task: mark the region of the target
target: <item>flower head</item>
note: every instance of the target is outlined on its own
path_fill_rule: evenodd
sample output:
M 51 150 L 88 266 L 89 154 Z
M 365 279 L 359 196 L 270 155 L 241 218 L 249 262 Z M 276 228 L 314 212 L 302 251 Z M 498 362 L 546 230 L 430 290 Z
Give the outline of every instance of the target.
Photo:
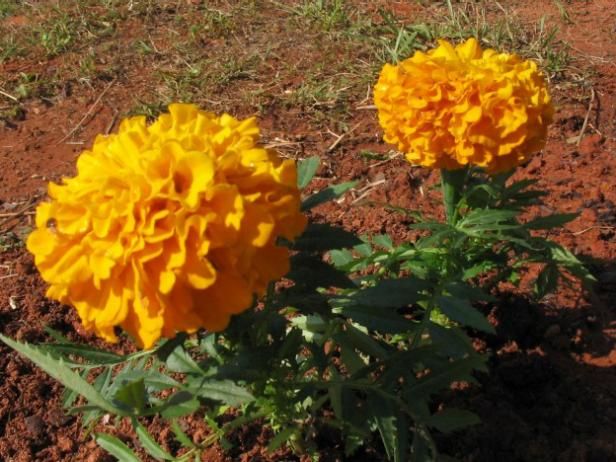
M 375 100 L 386 142 L 397 145 L 411 163 L 433 168 L 458 169 L 470 164 L 486 168 L 490 172 L 504 171 L 515 167 L 544 146 L 548 127 L 552 120 L 553 109 L 544 78 L 534 62 L 525 60 L 514 54 L 499 53 L 490 49 L 482 50 L 476 40 L 472 38 L 455 47 L 441 39 L 438 47 L 426 53 L 417 52 L 410 58 L 396 65 L 385 64 L 374 90 Z
M 97 137 L 91 150 L 82 153 L 77 162 L 77 176 L 49 185 L 50 200 L 39 205 L 36 214 L 36 228 L 28 238 L 27 245 L 44 280 L 49 283 L 48 297 L 74 305 L 85 327 L 110 341 L 116 340 L 115 326 L 120 326 L 146 347 L 152 346 L 161 335 L 169 337 L 180 331 L 192 332 L 202 327 L 212 331 L 224 330 L 231 316 L 251 307 L 254 295 L 261 295 L 269 283 L 288 272 L 289 258 L 287 250 L 276 245 L 277 237 L 292 239 L 304 230 L 306 219 L 301 213 L 294 161 L 280 159 L 272 152 L 257 145 L 259 129 L 254 118 L 240 121 L 227 114 L 218 117 L 188 104 L 171 104 L 168 112 L 148 126 L 144 117 L 134 117 L 123 121 L 117 134 Z

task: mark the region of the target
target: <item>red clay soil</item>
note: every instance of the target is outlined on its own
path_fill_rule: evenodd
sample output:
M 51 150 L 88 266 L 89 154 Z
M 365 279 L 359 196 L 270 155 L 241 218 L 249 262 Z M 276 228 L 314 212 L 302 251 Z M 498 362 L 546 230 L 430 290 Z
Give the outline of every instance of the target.
M 448 403 L 475 411 L 483 423 L 452 435 L 438 435 L 438 445 L 445 453 L 464 461 L 520 461 L 599 462 L 616 461 L 616 320 L 616 116 L 616 19 L 613 0 L 574 1 L 565 3 L 574 24 L 561 26 L 561 35 L 571 43 L 585 69 L 592 69 L 592 84 L 575 93 L 556 85 L 554 93 L 558 109 L 547 147 L 518 172 L 520 177 L 536 179 L 549 193 L 546 207 L 536 213 L 579 211 L 581 216 L 551 236 L 585 258 L 598 281 L 594 295 L 584 297 L 574 290 L 564 290 L 537 305 L 520 294 L 511 295 L 489 313 L 498 330 L 498 336 L 476 338 L 477 348 L 491 354 L 490 375 L 478 377 L 482 386 L 452 391 L 441 398 Z M 0 332 L 13 338 L 34 343 L 47 341 L 45 325 L 60 331 L 73 340 L 103 346 L 101 342 L 83 331 L 73 309 L 45 299 L 45 286 L 19 240 L 31 225 L 33 206 L 44 197 L 46 182 L 73 173 L 75 156 L 114 121 L 114 108 L 124 109 L 131 87 L 114 85 L 98 109 L 86 119 L 78 136 L 83 144 L 67 144 L 62 138 L 83 116 L 107 83 L 98 88 L 50 103 L 28 102 L 25 119 L 0 129 L 0 230 L 4 240 L 0 257 Z M 399 241 L 412 238 L 403 216 L 377 204 L 384 203 L 439 214 L 439 195 L 433 188 L 438 174 L 410 166 L 399 157 L 387 161 L 371 160 L 359 155 L 364 150 L 385 154 L 391 149 L 382 143 L 374 112 L 366 109 L 356 118 L 357 128 L 332 153 L 324 154 L 334 139 L 307 133 L 300 114 L 264 118 L 262 125 L 268 140 L 283 134 L 301 141 L 304 155 L 320 154 L 324 163 L 311 189 L 318 189 L 333 182 L 360 180 L 362 186 L 340 203 L 322 206 L 313 213 L 313 219 L 329 221 L 361 233 L 387 232 Z M 113 461 L 82 429 L 78 418 L 66 415 L 59 404 L 63 387 L 5 346 L 0 346 L 0 461 Z M 255 424 L 241 429 L 229 437 L 235 448 L 226 454 L 216 445 L 202 459 L 209 461 L 280 461 L 301 460 L 286 450 L 270 455 L 265 450 L 270 431 Z M 553 2 L 510 1 L 522 17 L 532 20 L 545 13 L 548 21 L 555 21 L 559 13 Z M 322 447 L 322 460 L 344 460 L 337 438 L 324 432 L 318 440 Z M 178 449 L 169 429 L 159 420 L 145 422 L 161 444 L 171 452 Z M 126 422 L 116 427 L 110 422 L 100 424 L 99 430 L 115 434 L 130 444 L 135 440 Z M 208 429 L 196 416 L 184 422 L 186 431 L 200 441 Z M 382 460 L 377 446 L 349 460 Z M 119 345 L 117 350 L 130 352 L 130 345 Z M 403 2 L 386 2 L 396 9 Z M 588 123 L 583 124 L 590 105 Z

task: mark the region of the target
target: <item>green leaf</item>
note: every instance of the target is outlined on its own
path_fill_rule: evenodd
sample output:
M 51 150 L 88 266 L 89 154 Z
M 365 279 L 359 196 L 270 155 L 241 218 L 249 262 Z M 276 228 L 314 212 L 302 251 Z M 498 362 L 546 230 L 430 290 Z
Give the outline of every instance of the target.
M 0 339 L 5 343 L 33 362 L 49 375 L 60 382 L 66 387 L 78 393 L 82 396 L 92 405 L 96 406 L 105 411 L 114 414 L 122 414 L 124 413 L 110 403 L 85 380 L 78 374 L 65 365 L 63 359 L 54 359 L 47 353 L 41 352 L 38 348 L 25 343 L 16 342 L 11 339 L 0 334 Z
M 284 444 L 289 442 L 296 435 L 298 430 L 294 427 L 287 427 L 276 434 L 271 440 L 267 447 L 267 452 L 272 452 L 279 448 Z
M 151 409 L 151 413 L 159 413 L 166 419 L 172 419 L 192 414 L 200 408 L 201 404 L 199 400 L 189 391 L 179 391 L 173 395 L 160 406 Z
M 100 350 L 84 345 L 80 345 L 69 343 L 50 343 L 48 344 L 40 345 L 39 348 L 54 354 L 54 353 L 64 355 L 75 355 L 81 357 L 94 364 L 90 364 L 91 366 L 98 365 L 109 365 L 118 364 L 125 361 L 126 358 L 111 352 Z
M 387 279 L 380 281 L 374 286 L 357 292 L 351 298 L 355 303 L 367 306 L 386 308 L 397 308 L 407 306 L 425 298 L 423 291 L 430 288 L 430 284 L 425 281 L 415 278 L 401 278 L 399 279 Z
M 69 339 L 61 334 L 60 332 L 48 326 L 45 326 L 43 330 L 55 340 L 60 343 L 69 344 L 71 343 Z
M 329 255 L 333 264 L 337 267 L 342 267 L 354 261 L 353 255 L 351 251 L 347 249 L 334 249 L 329 252 Z
M 340 345 L 340 358 L 342 362 L 350 374 L 355 374 L 359 370 L 366 366 L 366 364 L 359 354 L 356 352 L 355 348 L 347 343 L 345 336 L 340 336 L 334 335 L 333 337 L 334 341 L 337 341 Z
M 565 224 L 573 220 L 579 216 L 579 213 L 566 213 L 562 214 L 554 214 L 537 218 L 529 222 L 524 225 L 525 228 L 534 230 L 541 229 L 550 229 L 560 227 Z
M 254 400 L 254 396 L 246 389 L 236 384 L 230 380 L 203 379 L 192 379 L 187 386 L 191 392 L 200 397 L 211 400 L 220 401 L 231 406 L 238 406 Z
M 560 274 L 556 265 L 552 264 L 547 264 L 541 271 L 538 276 L 535 282 L 535 291 L 538 297 L 542 298 L 546 295 L 555 291 L 557 287 Z
M 364 331 L 357 327 L 351 324 L 347 324 L 345 330 L 338 334 L 342 335 L 346 338 L 347 344 L 365 354 L 381 359 L 387 357 L 387 352 L 380 344 Z
M 413 326 L 411 322 L 392 311 L 377 307 L 371 306 L 352 305 L 350 306 L 336 306 L 331 310 L 335 313 L 350 318 L 357 323 L 371 330 L 378 331 L 384 333 L 402 333 L 411 330 Z
M 98 445 L 104 449 L 117 459 L 120 462 L 140 462 L 138 457 L 129 447 L 116 437 L 108 434 L 96 434 L 95 438 Z
M 491 209 L 475 209 L 470 212 L 461 220 L 457 224 L 456 228 L 468 234 L 476 235 L 483 231 L 491 231 L 518 228 L 522 226 L 512 221 L 520 212 L 513 210 Z
M 462 277 L 463 280 L 471 279 L 489 271 L 498 265 L 493 261 L 485 260 L 470 267 L 464 270 Z
M 445 291 L 454 297 L 462 299 L 466 298 L 471 301 L 495 301 L 495 298 L 478 287 L 472 286 L 460 281 L 452 281 L 445 284 L 444 289 Z
M 488 333 L 495 334 L 495 329 L 487 320 L 484 315 L 471 305 L 466 299 L 462 299 L 446 296 L 439 296 L 436 301 L 437 305 L 443 313 L 451 319 L 462 324 Z
M 175 458 L 165 451 L 154 439 L 149 433 L 146 428 L 142 425 L 135 419 L 133 419 L 132 423 L 141 444 L 144 449 L 153 457 L 158 460 L 175 460 Z
M 410 398 L 406 401 L 413 399 L 415 400 L 424 399 L 436 393 L 445 388 L 448 388 L 452 382 L 461 380 L 472 381 L 471 372 L 477 370 L 485 371 L 486 367 L 480 358 L 476 357 L 467 358 L 448 363 L 445 369 L 431 372 L 406 389 L 406 395 Z
M 443 433 L 450 433 L 464 428 L 473 425 L 481 423 L 481 421 L 477 415 L 471 412 L 464 410 L 452 408 L 448 408 L 431 416 L 429 420 L 425 423 L 429 426 L 434 428 Z
M 444 327 L 433 322 L 429 322 L 428 325 L 428 330 L 432 340 L 442 352 L 457 360 L 475 352 L 471 340 L 462 329 L 454 327 Z
M 435 455 L 434 444 L 427 430 L 422 426 L 416 426 L 413 439 L 412 450 L 411 449 L 412 456 L 411 460 L 419 462 L 436 462 Z
M 177 441 L 185 448 L 197 448 L 197 447 L 190 437 L 182 430 L 177 420 L 171 420 L 170 427 L 175 436 Z
M 139 379 L 128 383 L 119 388 L 114 397 L 114 401 L 118 403 L 133 414 L 139 414 L 144 410 L 147 404 L 147 399 L 148 399 L 143 378 Z
M 388 459 L 397 462 L 406 462 L 408 458 L 408 424 L 398 407 L 390 400 L 376 394 L 370 394 L 368 400 L 368 407 L 377 427 L 386 451 Z
M 377 235 L 372 238 L 372 241 L 374 244 L 389 250 L 393 250 L 394 246 L 393 247 L 393 242 L 390 236 L 384 234 L 382 235 Z
M 302 211 L 307 211 L 319 205 L 339 197 L 349 190 L 356 186 L 358 182 L 356 181 L 352 181 L 328 187 L 315 194 L 312 195 L 303 201 L 301 208 Z
M 178 346 L 183 344 L 188 337 L 187 333 L 181 332 L 170 339 L 165 340 L 160 346 L 156 348 L 155 353 L 157 358 L 162 362 L 166 362 L 168 358 Z
M 168 357 L 166 361 L 166 365 L 168 369 L 174 372 L 198 374 L 200 375 L 205 373 L 188 353 L 182 345 L 178 345 Z
M 332 287 L 347 288 L 356 288 L 355 284 L 349 279 L 345 273 L 333 267 L 329 264 L 323 261 L 320 255 L 316 256 L 303 254 L 299 253 L 291 257 L 291 271 L 285 276 L 289 279 L 295 281 L 296 285 L 303 287 L 319 287 L 328 288 Z
M 354 234 L 338 227 L 323 223 L 313 223 L 308 225 L 303 234 L 293 243 L 293 250 L 312 252 L 323 252 L 328 250 L 355 246 L 363 242 Z
M 297 185 L 300 190 L 305 188 L 310 182 L 314 176 L 319 166 L 320 162 L 320 158 L 318 156 L 314 156 L 301 160 L 303 161 L 298 162 L 297 171 Z

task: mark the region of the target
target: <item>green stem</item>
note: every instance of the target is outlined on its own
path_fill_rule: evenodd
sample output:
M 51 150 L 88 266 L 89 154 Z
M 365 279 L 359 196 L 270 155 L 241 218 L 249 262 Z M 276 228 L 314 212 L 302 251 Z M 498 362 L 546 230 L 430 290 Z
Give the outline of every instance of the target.
M 445 208 L 447 223 L 451 225 L 455 225 L 458 219 L 458 205 L 461 198 L 462 197 L 467 176 L 468 168 L 463 168 L 454 170 L 441 169 L 441 185 L 443 197 L 443 201 Z

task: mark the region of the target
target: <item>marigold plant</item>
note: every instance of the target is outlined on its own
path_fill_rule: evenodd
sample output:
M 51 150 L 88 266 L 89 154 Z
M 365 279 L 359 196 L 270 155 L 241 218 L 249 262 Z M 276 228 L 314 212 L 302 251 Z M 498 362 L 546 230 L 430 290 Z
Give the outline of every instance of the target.
M 500 53 L 491 49 L 482 50 L 476 39 L 472 38 L 455 47 L 445 40 L 440 40 L 438 47 L 425 53 L 418 51 L 410 58 L 396 65 L 386 64 L 382 70 L 374 94 L 385 141 L 395 145 L 405 154 L 409 162 L 427 167 L 454 170 L 470 165 L 482 167 L 491 172 L 506 171 L 520 164 L 544 146 L 548 125 L 552 122 L 553 108 L 544 77 L 533 61 L 525 60 L 514 54 Z
M 288 250 L 276 244 L 277 237 L 292 239 L 304 230 L 307 219 L 301 214 L 295 164 L 292 160 L 281 160 L 273 152 L 258 146 L 259 130 L 254 117 L 242 121 L 226 114 L 219 117 L 187 104 L 171 104 L 168 112 L 148 127 L 145 117 L 131 117 L 122 123 L 117 134 L 97 137 L 91 150 L 81 153 L 77 163 L 77 176 L 49 185 L 50 200 L 39 205 L 36 214 L 36 228 L 28 238 L 27 245 L 44 280 L 50 284 L 47 296 L 76 307 L 85 327 L 109 341 L 116 340 L 115 326 L 120 326 L 147 348 L 153 345 L 160 336 L 172 337 L 176 332 L 192 332 L 202 327 L 214 332 L 226 328 L 231 316 L 251 307 L 254 295 L 262 295 L 268 284 L 284 275 L 289 269 Z

